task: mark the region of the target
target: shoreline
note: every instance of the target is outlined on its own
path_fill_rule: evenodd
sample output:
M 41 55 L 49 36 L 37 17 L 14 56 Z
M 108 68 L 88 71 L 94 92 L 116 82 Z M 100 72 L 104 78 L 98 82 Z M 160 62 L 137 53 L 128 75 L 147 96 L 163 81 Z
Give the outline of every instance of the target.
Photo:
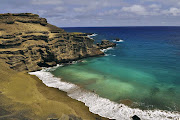
M 73 99 L 69 97 L 62 91 L 53 88 L 49 88 L 44 85 L 38 78 L 34 76 L 30 76 L 27 72 L 40 70 L 44 67 L 50 67 L 56 65 L 60 63 L 67 63 L 71 61 L 77 60 L 89 57 L 94 57 L 103 55 L 105 54 L 98 49 L 100 49 L 95 43 L 94 45 L 94 40 L 87 37 L 88 33 L 68 33 L 62 29 L 53 25 L 48 23 L 46 19 L 38 16 L 40 15 L 29 13 L 9 13 L 5 14 L 1 14 L 0 25 L 1 30 L 0 31 L 0 60 L 1 58 L 0 65 L 0 110 L 4 111 L 0 113 L 0 118 L 15 119 L 31 119 L 44 120 L 50 118 L 61 118 L 65 113 L 70 119 L 70 115 L 74 115 L 73 119 L 79 117 L 83 119 L 92 120 L 98 119 L 101 120 L 106 119 L 101 117 L 90 112 L 88 108 L 83 103 Z M 107 44 L 111 45 L 112 43 Z M 107 45 L 101 44 L 105 46 Z
M 102 120 L 106 120 L 106 118 L 103 118 L 97 115 L 90 112 L 89 113 L 89 108 L 84 105 L 83 103 L 68 97 L 66 93 L 62 91 L 57 90 L 59 89 L 50 88 L 43 84 L 42 81 L 35 76 L 29 75 L 28 73 L 24 72 L 18 72 L 11 69 L 7 67 L 5 63 L 1 61 L 0 64 L 0 71 L 1 69 L 0 76 L 0 108 L 1 112 L 0 115 L 0 119 L 33 119 L 44 120 L 50 118 L 60 118 L 64 116 L 74 115 L 76 117 L 84 119 L 90 119 L 95 120 L 96 118 Z
M 131 108 L 123 104 L 119 104 L 109 100 L 109 99 L 104 98 L 100 97 L 96 94 L 92 92 L 86 90 L 74 84 L 62 81 L 61 82 L 61 78 L 58 78 L 53 75 L 49 72 L 46 71 L 46 69 L 43 70 L 29 73 L 29 74 L 34 75 L 36 75 L 46 86 L 50 87 L 57 88 L 61 91 L 65 91 L 70 98 L 71 96 L 71 98 L 84 103 L 87 107 L 89 107 L 90 112 L 94 113 L 106 118 L 120 120 L 131 120 L 131 118 L 135 115 L 139 116 L 142 120 L 146 119 L 167 120 L 179 120 L 180 116 L 180 113 L 175 111 L 173 112 L 168 111 L 164 110 L 141 110 L 138 108 Z
M 79 117 L 90 120 L 95 119 L 106 119 L 94 114 L 98 114 L 108 118 L 128 120 L 133 116 L 137 115 L 142 119 L 169 119 L 180 119 L 180 113 L 157 110 L 151 111 L 145 111 L 138 109 L 132 109 L 122 104 L 118 104 L 107 99 L 100 97 L 96 94 L 85 90 L 76 85 L 70 83 L 64 82 L 59 78 L 54 77 L 51 73 L 43 71 L 41 67 L 51 67 L 64 62 L 64 64 L 76 60 L 91 57 L 104 55 L 104 51 L 100 51 L 100 49 L 116 46 L 116 44 L 107 40 L 102 40 L 101 43 L 94 44 L 94 39 L 90 38 L 98 34 L 91 35 L 84 33 L 68 33 L 62 29 L 48 23 L 45 18 L 40 18 L 38 14 L 27 13 L 13 14 L 7 13 L 9 14 L 1 14 L 0 26 L 1 42 L 0 46 L 1 48 L 0 59 L 1 57 L 0 66 L 0 105 L 0 109 L 5 113 L 0 113 L 0 117 L 11 119 L 36 119 L 43 120 L 49 118 L 60 118 L 64 115 L 74 115 L 75 117 Z M 31 76 L 26 72 L 35 71 L 31 73 L 37 76 Z

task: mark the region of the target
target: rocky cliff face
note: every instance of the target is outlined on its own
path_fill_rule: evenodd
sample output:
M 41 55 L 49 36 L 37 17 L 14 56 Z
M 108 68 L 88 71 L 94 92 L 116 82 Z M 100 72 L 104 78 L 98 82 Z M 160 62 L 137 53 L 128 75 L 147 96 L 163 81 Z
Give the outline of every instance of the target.
M 0 14 L 0 59 L 4 59 L 9 66 L 13 69 L 19 71 L 23 71 L 25 70 L 30 71 L 34 71 L 39 70 L 43 67 L 53 66 L 63 62 L 67 62 L 87 57 L 102 55 L 104 54 L 99 50 L 100 48 L 93 44 L 94 40 L 89 38 L 84 34 L 80 34 L 68 33 L 61 29 L 46 22 L 48 21 L 44 18 L 40 18 L 38 15 L 29 13 L 22 13 L 20 14 Z

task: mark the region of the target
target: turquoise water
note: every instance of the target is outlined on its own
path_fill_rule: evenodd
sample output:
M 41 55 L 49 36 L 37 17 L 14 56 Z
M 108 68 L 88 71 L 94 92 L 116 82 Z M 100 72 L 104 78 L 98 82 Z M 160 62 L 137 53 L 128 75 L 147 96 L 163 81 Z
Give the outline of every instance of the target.
M 138 107 L 142 109 L 159 109 L 176 111 L 180 111 L 180 61 L 180 27 L 116 27 L 114 28 L 65 28 L 66 31 L 73 32 L 73 31 L 80 32 L 93 32 L 98 34 L 94 39 L 98 42 L 103 39 L 114 40 L 112 39 L 119 37 L 125 41 L 122 43 L 118 43 L 117 47 L 106 52 L 107 55 L 103 57 L 90 58 L 86 59 L 79 63 L 58 68 L 52 72 L 55 76 L 62 78 L 62 80 L 76 84 L 84 88 L 94 92 L 103 97 L 119 103 L 123 100 L 130 100 L 134 102 L 129 107 Z

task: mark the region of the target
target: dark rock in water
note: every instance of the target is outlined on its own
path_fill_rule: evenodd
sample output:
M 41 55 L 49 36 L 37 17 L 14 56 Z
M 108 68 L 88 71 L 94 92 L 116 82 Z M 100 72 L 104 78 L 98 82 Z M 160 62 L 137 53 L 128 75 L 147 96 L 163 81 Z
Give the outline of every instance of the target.
M 101 45 L 106 45 L 110 43 L 110 41 L 108 40 L 102 40 L 101 43 Z
M 102 44 L 98 43 L 95 45 L 99 46 Z
M 100 45 L 98 42 L 97 45 L 100 49 L 105 49 L 109 47 L 115 47 L 117 45 L 115 43 L 111 42 L 108 40 L 102 40 Z
M 95 33 L 86 33 L 86 35 L 93 35 Z
M 116 41 L 120 41 L 120 39 L 118 38 L 115 39 Z
M 117 41 L 115 42 L 121 42 L 124 41 L 119 38 L 114 39 Z
M 131 118 L 134 120 L 142 120 L 136 115 L 135 115 Z

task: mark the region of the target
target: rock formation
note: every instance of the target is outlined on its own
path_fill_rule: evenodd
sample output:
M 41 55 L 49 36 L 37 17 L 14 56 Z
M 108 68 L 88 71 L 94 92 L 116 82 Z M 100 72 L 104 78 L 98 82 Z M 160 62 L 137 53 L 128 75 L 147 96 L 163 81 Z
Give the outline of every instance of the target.
M 30 71 L 34 71 L 39 70 L 43 67 L 53 66 L 57 64 L 77 60 L 82 58 L 102 55 L 105 54 L 99 50 L 116 45 L 105 40 L 98 46 L 93 44 L 94 40 L 90 38 L 88 38 L 86 34 L 80 33 L 77 34 L 64 32 L 66 31 L 53 25 L 49 24 L 45 18 L 40 18 L 37 14 L 27 13 L 13 14 L 7 13 L 9 14 L 0 14 L 0 59 L 4 59 L 9 66 L 13 69 L 19 71 L 23 71 L 25 70 Z
M 142 120 L 136 115 L 135 115 L 131 118 L 134 120 Z
M 98 42 L 97 45 L 100 49 L 105 49 L 109 47 L 115 47 L 116 45 L 116 44 L 111 42 L 108 40 L 102 40 L 100 44 Z

